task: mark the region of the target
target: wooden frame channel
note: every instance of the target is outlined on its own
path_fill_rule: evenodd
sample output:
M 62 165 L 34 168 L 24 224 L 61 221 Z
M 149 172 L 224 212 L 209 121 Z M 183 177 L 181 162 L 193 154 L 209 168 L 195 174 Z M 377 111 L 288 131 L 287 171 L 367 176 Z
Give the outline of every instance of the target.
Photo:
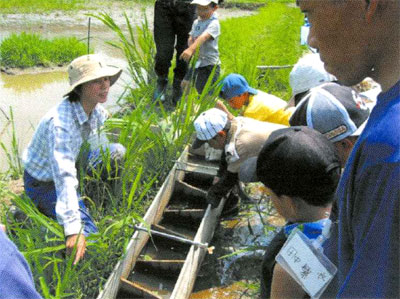
M 207 250 L 200 247 L 180 244 L 175 241 L 153 235 L 151 239 L 148 232 L 136 230 L 129 243 L 122 259 L 118 262 L 97 299 L 122 298 L 188 298 L 192 292 L 198 272 Z M 191 155 L 186 148 L 171 170 L 146 213 L 144 217 L 145 224 L 139 225 L 159 231 L 193 240 L 202 243 L 209 243 L 213 235 L 218 220 L 226 200 L 225 197 L 216 209 L 212 209 L 205 201 L 206 190 L 212 183 L 212 179 L 216 175 L 218 167 L 217 163 L 208 162 L 203 158 Z M 177 193 L 183 195 L 183 208 L 178 206 L 175 199 Z M 196 186 L 191 184 L 200 182 L 207 182 L 208 186 Z M 170 226 L 167 221 L 177 221 Z M 189 222 L 182 221 L 190 218 Z

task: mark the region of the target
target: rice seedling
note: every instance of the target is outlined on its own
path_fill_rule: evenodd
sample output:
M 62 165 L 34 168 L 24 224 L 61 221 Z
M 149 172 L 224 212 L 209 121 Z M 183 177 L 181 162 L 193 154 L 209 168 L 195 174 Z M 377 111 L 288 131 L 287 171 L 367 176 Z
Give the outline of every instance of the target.
M 83 0 L 37 0 L 33 1 L 27 0 L 9 0 L 5 1 L 0 1 L 0 11 L 5 12 L 9 12 L 13 13 L 20 12 L 42 12 L 54 10 L 69 10 L 81 8 L 84 2 Z
M 21 165 L 19 145 L 15 131 L 15 125 L 13 113 L 11 106 L 10 109 L 10 115 L 9 122 L 11 125 L 11 145 L 9 149 L 3 142 L 0 142 L 0 146 L 4 152 L 7 162 L 9 168 L 7 172 L 8 176 L 12 178 L 12 179 L 16 179 L 21 176 L 23 169 L 22 165 Z
M 23 68 L 37 66 L 41 66 L 60 65 L 68 63 L 77 57 L 87 53 L 87 47 L 85 43 L 80 41 L 76 37 L 62 38 L 55 38 L 51 40 L 42 38 L 39 34 L 22 32 L 21 34 L 12 34 L 8 37 L 4 39 L 0 45 L 0 65 L 8 67 L 18 67 Z
M 9 0 L 5 1 L 0 1 L 0 12 L 5 13 L 48 13 L 54 11 L 74 11 L 84 9 L 94 9 L 98 10 L 99 6 L 106 7 L 111 7 L 115 2 L 126 3 L 127 7 L 133 3 L 142 4 L 146 4 L 150 5 L 154 3 L 154 0 L 119 0 L 115 1 L 107 0 L 37 0 L 33 1 L 29 0 Z
M 297 8 L 280 3 L 277 1 L 259 9 L 259 14 L 252 16 L 242 17 L 231 19 L 221 21 L 221 33 L 219 45 L 221 55 L 222 67 L 226 75 L 233 72 L 242 74 L 248 81 L 251 86 L 279 96 L 284 99 L 290 99 L 289 76 L 290 69 L 274 70 L 267 71 L 263 73 L 257 70 L 256 66 L 261 65 L 294 65 L 304 50 L 305 52 L 305 47 L 300 45 L 300 28 L 303 22 L 303 16 Z

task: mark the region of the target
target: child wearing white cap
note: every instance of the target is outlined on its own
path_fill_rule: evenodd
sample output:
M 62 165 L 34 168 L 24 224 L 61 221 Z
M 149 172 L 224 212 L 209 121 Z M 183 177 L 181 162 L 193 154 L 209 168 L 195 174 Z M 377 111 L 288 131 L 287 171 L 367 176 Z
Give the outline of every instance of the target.
M 80 169 L 89 173 L 95 169 L 101 171 L 103 153 L 110 153 L 111 161 L 117 165 L 125 153 L 125 148 L 120 144 L 109 144 L 101 132 L 101 128 L 109 115 L 100 104 L 106 102 L 110 86 L 114 84 L 121 74 L 122 70 L 116 67 L 107 65 L 101 57 L 95 54 L 80 56 L 72 61 L 68 68 L 70 87 L 65 99 L 45 115 L 40 122 L 31 141 L 23 156 L 24 170 L 24 184 L 26 193 L 42 213 L 58 221 L 64 228 L 67 253 L 71 253 L 75 245 L 77 246 L 75 264 L 84 256 L 86 247 L 85 237 L 98 231 L 80 196 L 78 189 L 79 184 L 78 175 Z M 107 179 L 110 174 L 102 172 L 101 177 Z
M 217 176 L 219 179 L 209 190 L 207 194 L 207 201 L 211 204 L 213 208 L 218 206 L 220 199 L 229 192 L 238 181 L 238 173 L 241 163 L 248 158 L 257 156 L 261 148 L 265 141 L 272 132 L 278 129 L 285 128 L 285 126 L 273 123 L 257 121 L 257 120 L 245 117 L 239 117 L 229 120 L 227 114 L 221 110 L 216 108 L 212 108 L 200 114 L 194 123 L 197 138 L 191 147 L 197 148 L 206 143 L 213 148 L 223 150 L 220 167 Z
M 211 83 L 215 83 L 219 77 L 220 69 L 220 63 L 218 44 L 218 40 L 221 32 L 218 17 L 215 11 L 217 10 L 219 1 L 217 0 L 194 0 L 190 3 L 196 6 L 198 18 L 193 23 L 191 32 L 189 33 L 188 48 L 181 54 L 180 58 L 188 62 L 193 56 L 199 47 L 199 55 L 194 70 L 190 69 L 182 83 L 182 87 L 185 88 L 193 77 L 197 91 L 201 94 L 211 74 L 214 72 Z

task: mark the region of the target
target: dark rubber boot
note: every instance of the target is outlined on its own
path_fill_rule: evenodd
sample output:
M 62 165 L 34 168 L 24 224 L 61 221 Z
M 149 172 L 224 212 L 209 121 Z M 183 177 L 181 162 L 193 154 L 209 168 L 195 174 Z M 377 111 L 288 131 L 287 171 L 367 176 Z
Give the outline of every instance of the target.
M 182 95 L 181 80 L 178 80 L 174 79 L 173 83 L 173 87 L 172 102 L 174 106 L 175 104 L 175 107 L 180 99 L 181 99 Z
M 168 82 L 168 79 L 163 77 L 157 79 L 157 84 L 156 89 L 153 95 L 153 101 L 157 100 L 158 99 L 162 102 L 166 101 L 165 100 L 165 95 Z

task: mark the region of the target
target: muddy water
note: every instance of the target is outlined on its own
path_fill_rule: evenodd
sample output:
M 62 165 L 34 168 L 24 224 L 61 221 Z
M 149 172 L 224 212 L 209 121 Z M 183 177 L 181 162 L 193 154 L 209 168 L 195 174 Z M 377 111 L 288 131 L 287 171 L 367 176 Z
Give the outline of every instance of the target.
M 65 68 L 43 73 L 35 71 L 31 74 L 9 75 L 0 72 L 0 140 L 9 150 L 11 137 L 10 108 L 13 112 L 20 154 L 29 142 L 36 126 L 43 115 L 52 107 L 61 101 L 63 95 L 68 89 L 67 75 Z M 51 38 L 65 36 L 73 36 L 83 40 L 87 39 L 87 31 L 88 17 L 86 13 L 95 13 L 91 11 L 83 11 L 76 13 L 67 13 L 57 12 L 46 15 L 35 14 L 23 15 L 18 14 L 0 15 L 1 30 L 0 35 L 0 42 L 12 33 L 29 32 L 39 33 L 46 38 Z M 98 20 L 91 18 L 91 47 L 98 53 L 105 55 L 112 64 L 125 68 L 126 66 L 122 53 L 106 44 L 106 41 L 115 40 L 115 35 Z M 140 25 L 144 20 L 143 13 L 145 13 L 151 28 L 153 17 L 153 6 L 140 6 L 134 7 L 118 5 L 106 10 L 121 28 L 126 29 L 123 12 L 126 12 L 133 26 Z M 109 99 L 106 105 L 108 109 L 112 110 L 117 100 L 123 91 L 126 84 L 132 84 L 126 71 L 123 80 L 119 80 L 115 87 L 113 86 L 110 92 Z M 254 12 L 233 9 L 219 9 L 220 19 L 249 15 Z M 8 166 L 4 151 L 0 148 L 0 172 L 7 170 Z

